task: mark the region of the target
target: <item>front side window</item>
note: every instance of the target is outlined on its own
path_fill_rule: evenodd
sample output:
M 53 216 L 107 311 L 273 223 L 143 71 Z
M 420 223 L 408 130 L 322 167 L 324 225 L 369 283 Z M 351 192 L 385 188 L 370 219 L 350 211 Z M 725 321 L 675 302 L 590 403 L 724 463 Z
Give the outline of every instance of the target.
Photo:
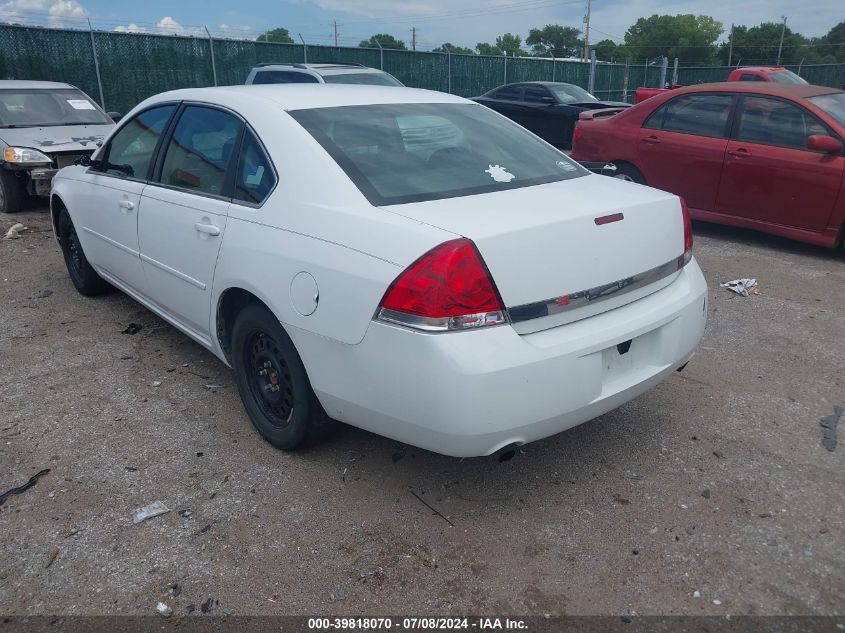
M 166 185 L 182 188 L 201 193 L 219 196 L 224 195 L 225 177 L 233 159 L 242 124 L 240 120 L 232 114 L 221 110 L 200 106 L 187 106 L 181 115 L 167 147 L 159 181 Z
M 544 88 L 540 86 L 526 86 L 524 94 L 524 102 L 539 104 L 542 103 L 547 103 L 549 98 L 551 98 L 551 94 Z
M 261 204 L 275 187 L 276 177 L 269 160 L 253 133 L 249 131 L 245 134 L 240 154 L 235 179 L 234 199 L 256 205 Z
M 310 74 L 290 71 L 278 71 L 267 70 L 257 72 L 253 80 L 253 84 L 277 84 L 300 83 L 319 83 L 318 79 Z
M 1 89 L 0 94 L 0 127 L 6 128 L 17 127 L 50 127 L 70 125 L 109 125 L 114 122 L 106 115 L 83 93 L 76 89 Z
M 718 94 L 695 94 L 678 97 L 670 101 L 659 108 L 649 117 L 643 127 L 706 137 L 725 138 L 727 134 L 727 124 L 733 100 L 732 95 Z
M 586 175 L 587 171 L 519 126 L 483 106 L 466 104 L 403 104 L 319 108 L 294 111 L 290 113 L 326 150 L 367 198 L 375 206 L 416 202 L 486 193 L 565 180 Z
M 372 85 L 400 87 L 404 85 L 387 73 L 375 72 L 368 72 L 364 73 L 347 73 L 325 74 L 321 75 L 326 83 L 335 84 L 349 84 Z
M 796 105 L 776 99 L 746 96 L 739 110 L 740 117 L 736 135 L 737 140 L 755 143 L 805 149 L 808 136 L 816 134 L 828 134 L 827 128 L 814 117 Z
M 107 161 L 106 170 L 109 174 L 121 177 L 128 177 L 143 180 L 147 179 L 149 170 L 159 139 L 177 106 L 168 104 L 146 110 L 128 121 L 111 139 L 102 156 Z

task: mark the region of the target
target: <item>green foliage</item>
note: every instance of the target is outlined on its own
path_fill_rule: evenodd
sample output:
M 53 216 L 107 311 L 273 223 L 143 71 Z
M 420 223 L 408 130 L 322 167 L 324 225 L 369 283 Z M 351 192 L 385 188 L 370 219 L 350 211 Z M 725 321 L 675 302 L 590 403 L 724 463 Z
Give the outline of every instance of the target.
M 677 57 L 686 63 L 708 64 L 716 62 L 717 50 L 716 42 L 723 30 L 723 25 L 711 17 L 701 15 L 683 14 L 681 15 L 653 15 L 648 18 L 641 18 L 626 31 L 625 38 L 625 46 L 632 58 L 643 59 L 665 56 L 671 59 Z
M 407 50 L 407 47 L 403 41 L 397 39 L 393 36 L 388 34 L 375 34 L 367 40 L 363 40 L 359 43 L 359 47 L 364 48 L 378 48 L 380 44 L 384 49 L 403 50 Z
M 526 52 L 522 48 L 522 39 L 519 35 L 515 35 L 510 33 L 506 33 L 500 36 L 497 36 L 494 44 L 484 43 L 478 43 L 475 48 L 480 55 L 502 55 L 506 54 L 510 56 L 525 56 Z
M 281 43 L 294 43 L 294 41 L 290 35 L 288 29 L 279 27 L 265 32 L 257 37 L 257 41 Z
M 535 28 L 531 29 L 525 43 L 531 47 L 532 54 L 536 56 L 549 57 L 553 55 L 557 57 L 579 57 L 582 46 L 581 33 L 577 28 L 552 24 L 547 24 L 541 29 Z
M 595 51 L 597 59 L 602 61 L 621 60 L 628 56 L 625 46 L 616 43 L 609 39 L 605 39 L 591 46 L 591 49 Z
M 476 52 L 472 49 L 455 45 L 448 42 L 436 48 L 432 49 L 432 52 L 439 52 L 443 53 L 450 52 L 453 54 L 457 54 L 470 55 Z
M 810 40 L 780 23 L 767 22 L 754 27 L 736 26 L 733 33 L 733 49 L 730 61 L 732 65 L 776 65 L 778 61 L 778 50 L 782 31 L 784 36 L 780 65 L 797 64 L 804 58 L 806 63 L 817 63 L 819 56 L 815 48 L 809 46 Z M 719 59 L 723 64 L 728 65 L 729 44 L 724 44 L 720 47 Z
M 819 39 L 817 43 L 821 45 L 816 48 L 817 54 L 825 59 L 826 62 L 837 62 L 841 63 L 845 62 L 845 20 L 832 27 L 826 35 Z

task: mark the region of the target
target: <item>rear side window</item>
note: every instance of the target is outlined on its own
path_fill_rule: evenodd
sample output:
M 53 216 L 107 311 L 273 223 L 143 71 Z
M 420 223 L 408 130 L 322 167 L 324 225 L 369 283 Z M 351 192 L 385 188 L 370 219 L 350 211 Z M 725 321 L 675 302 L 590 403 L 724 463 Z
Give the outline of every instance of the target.
M 509 100 L 516 101 L 521 100 L 522 89 L 518 86 L 506 86 L 497 90 L 493 95 L 494 98 L 504 100 Z
M 318 79 L 310 74 L 288 71 L 258 71 L 254 77 L 253 84 L 276 84 L 299 83 L 319 83 Z
M 238 118 L 228 112 L 203 106 L 187 106 L 181 115 L 167 147 L 160 178 L 160 182 L 167 185 L 187 189 L 195 192 L 219 196 L 223 196 L 227 172 L 232 161 L 242 124 Z
M 124 124 L 111 140 L 103 155 L 108 163 L 120 168 L 109 167 L 107 173 L 117 176 L 146 180 L 149 168 L 159 139 L 176 107 L 170 104 L 151 108 L 139 114 Z
M 276 178 L 268 157 L 252 132 L 246 131 L 240 154 L 235 179 L 234 199 L 240 201 L 255 205 L 261 205 L 276 185 Z
M 725 138 L 727 134 L 727 124 L 733 100 L 732 95 L 710 94 L 695 94 L 682 96 L 673 99 L 656 110 L 645 123 L 644 127 L 651 129 L 656 129 L 693 135 L 720 138 Z
M 379 72 L 368 72 L 364 73 L 350 73 L 322 74 L 323 79 L 326 83 L 339 84 L 349 84 L 372 85 L 401 87 L 403 84 L 387 73 Z
M 816 134 L 828 134 L 827 128 L 813 116 L 801 108 L 793 104 L 771 98 L 746 96 L 739 112 L 740 117 L 736 135 L 737 140 L 755 143 L 805 149 L 808 136 Z
M 745 73 L 740 76 L 740 81 L 747 81 L 758 82 L 765 81 L 763 77 L 755 74 Z

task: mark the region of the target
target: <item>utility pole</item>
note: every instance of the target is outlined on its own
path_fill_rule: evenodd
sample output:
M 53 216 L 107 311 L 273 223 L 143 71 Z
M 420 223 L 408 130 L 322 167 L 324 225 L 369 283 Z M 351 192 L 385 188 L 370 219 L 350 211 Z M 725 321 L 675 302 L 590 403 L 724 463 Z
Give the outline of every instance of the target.
M 729 40 L 729 54 L 727 66 L 731 67 L 732 57 L 733 42 L 734 34 L 734 24 L 731 24 L 731 30 Z
M 583 57 L 586 62 L 590 59 L 590 46 L 589 42 L 590 32 L 591 4 L 591 0 L 587 0 L 586 5 L 586 11 L 584 19 L 584 46 Z
M 337 21 L 335 20 L 333 21 L 334 31 L 334 45 L 337 49 L 338 45 L 338 36 Z
M 416 31 L 417 31 L 416 27 L 411 27 L 412 41 L 411 39 L 412 47 L 412 51 L 416 51 Z
M 779 46 L 776 66 L 780 66 L 783 41 L 785 33 L 785 29 L 787 18 L 786 16 L 782 16 L 783 23 Z

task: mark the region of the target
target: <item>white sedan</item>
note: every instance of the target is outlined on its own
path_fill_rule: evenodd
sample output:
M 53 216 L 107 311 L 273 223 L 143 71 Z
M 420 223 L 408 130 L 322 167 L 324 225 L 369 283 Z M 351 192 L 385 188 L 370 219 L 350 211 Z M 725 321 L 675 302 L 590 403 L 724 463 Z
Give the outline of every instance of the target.
M 702 335 L 706 316 L 706 284 L 692 253 L 692 234 L 684 202 L 674 195 L 591 173 L 508 119 L 466 99 L 436 92 L 390 87 L 311 85 L 271 85 L 179 90 L 149 98 L 129 113 L 92 159 L 58 172 L 50 200 L 53 223 L 74 286 L 89 296 L 117 287 L 233 366 L 244 407 L 258 431 L 274 446 L 290 450 L 314 441 L 335 419 L 410 444 L 453 456 L 476 456 L 546 437 L 598 416 L 643 393 L 689 362 Z

